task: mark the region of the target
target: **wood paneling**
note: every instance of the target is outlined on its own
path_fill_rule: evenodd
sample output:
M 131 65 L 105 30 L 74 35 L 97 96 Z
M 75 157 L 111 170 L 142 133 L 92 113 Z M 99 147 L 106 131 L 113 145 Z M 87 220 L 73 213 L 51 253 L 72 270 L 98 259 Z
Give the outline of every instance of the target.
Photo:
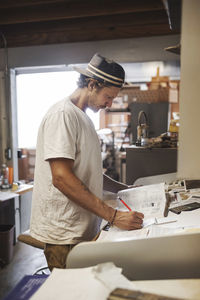
M 127 0 L 123 2 L 118 0 L 96 1 L 92 0 L 84 1 L 81 0 L 77 1 L 36 1 L 41 3 L 32 4 L 28 1 L 22 1 L 21 6 L 19 6 L 18 1 L 7 7 L 0 3 L 0 24 L 13 24 L 27 22 L 39 22 L 44 21 L 64 19 L 81 18 L 95 16 L 101 16 L 132 13 L 139 12 L 152 11 L 163 10 L 163 6 L 161 2 L 156 0 L 151 1 L 141 0 L 142 1 L 134 0 Z
M 176 34 L 180 32 L 170 29 L 168 19 L 167 13 L 163 5 L 162 0 L 101 0 L 97 1 L 85 0 L 70 0 L 66 1 L 60 0 L 20 0 L 16 1 L 12 0 L 0 1 L 0 31 L 6 39 L 8 47 L 39 45 L 60 43 L 103 40 L 128 38 L 150 36 L 159 35 Z M 0 46 L 3 47 L 1 42 Z

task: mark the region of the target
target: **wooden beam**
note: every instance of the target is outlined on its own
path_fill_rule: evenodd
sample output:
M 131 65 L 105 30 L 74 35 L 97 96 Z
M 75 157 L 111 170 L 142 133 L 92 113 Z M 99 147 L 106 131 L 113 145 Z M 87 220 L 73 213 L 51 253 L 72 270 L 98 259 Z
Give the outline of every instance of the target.
M 0 8 L 11 8 L 18 7 L 31 6 L 43 4 L 58 3 L 65 2 L 69 2 L 72 0 L 16 0 L 7 0 L 5 1 L 1 1 L 0 4 Z
M 13 27 L 10 25 L 1 26 L 0 30 L 4 33 L 7 41 L 8 47 L 39 45 L 74 42 L 93 41 L 113 39 L 118 39 L 149 36 L 172 34 L 176 34 L 176 31 L 172 32 L 163 15 L 165 12 L 160 11 L 152 13 L 148 12 L 139 16 L 138 14 L 117 15 L 112 18 L 108 17 L 92 17 L 83 19 L 54 21 L 55 22 L 31 23 L 26 25 L 18 24 Z
M 97 30 L 101 28 L 111 28 L 116 26 L 141 25 L 161 24 L 165 24 L 169 27 L 167 20 L 167 17 L 164 11 L 154 11 L 156 12 L 132 13 L 120 15 L 113 15 L 111 19 L 110 16 L 101 16 L 82 18 L 63 20 L 45 22 L 27 23 L 26 26 L 24 24 L 6 25 L 0 25 L 0 30 L 4 33 L 9 32 L 15 34 L 19 32 L 23 32 L 32 31 L 32 32 L 48 30 L 51 31 L 56 31 L 61 30 L 65 28 L 69 30 L 74 29 L 81 31 L 85 30 L 89 30 L 89 31 L 93 28 Z
M 87 17 L 92 16 L 101 16 L 130 13 L 152 11 L 157 11 L 162 9 L 165 11 L 161 0 L 103 0 L 99 1 L 89 0 L 76 0 L 62 1 L 56 0 L 52 1 L 48 0 L 39 1 L 29 1 L 25 0 L 17 1 L 10 0 L 10 6 L 6 6 L 6 1 L 0 2 L 0 25 L 26 23 L 66 19 Z
M 57 44 L 64 43 L 83 42 L 92 41 L 109 40 L 122 39 L 142 37 L 156 36 L 163 35 L 167 35 L 172 34 L 169 29 L 167 29 L 165 25 L 157 26 L 159 25 L 152 25 L 151 28 L 143 27 L 139 26 L 132 28 L 134 27 L 129 26 L 129 28 L 116 28 L 113 30 L 104 31 L 100 31 L 96 32 L 94 29 L 89 32 L 85 32 L 69 31 L 65 30 L 57 32 L 49 33 L 51 32 L 45 32 L 26 34 L 20 34 L 16 37 L 17 36 L 7 36 L 7 44 L 9 48 L 16 47 L 36 46 L 40 45 Z M 176 34 L 176 32 L 173 33 Z

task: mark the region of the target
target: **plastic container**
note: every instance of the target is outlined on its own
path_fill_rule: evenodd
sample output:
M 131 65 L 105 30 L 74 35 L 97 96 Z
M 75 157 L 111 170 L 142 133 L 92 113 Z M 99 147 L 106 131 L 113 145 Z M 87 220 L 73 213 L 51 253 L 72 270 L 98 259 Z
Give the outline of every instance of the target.
M 14 225 L 0 225 L 0 265 L 4 265 L 9 263 L 11 260 L 13 256 L 14 234 Z

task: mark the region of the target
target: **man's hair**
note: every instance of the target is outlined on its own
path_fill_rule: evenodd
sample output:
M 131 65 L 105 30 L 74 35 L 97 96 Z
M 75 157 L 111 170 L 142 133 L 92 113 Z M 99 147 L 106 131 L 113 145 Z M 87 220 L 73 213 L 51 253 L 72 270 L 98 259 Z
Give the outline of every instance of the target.
M 95 81 L 96 85 L 96 88 L 99 89 L 106 87 L 108 87 L 112 86 L 112 85 L 104 81 L 101 82 L 97 80 L 82 74 L 80 74 L 80 76 L 77 82 L 78 88 L 82 88 L 87 87 L 90 80 L 91 80 Z

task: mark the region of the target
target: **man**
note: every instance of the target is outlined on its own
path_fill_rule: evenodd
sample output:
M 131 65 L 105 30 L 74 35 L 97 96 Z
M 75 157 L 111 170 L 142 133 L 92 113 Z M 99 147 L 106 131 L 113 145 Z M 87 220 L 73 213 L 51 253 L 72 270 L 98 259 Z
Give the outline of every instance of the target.
M 46 114 L 39 128 L 36 153 L 36 160 L 31 221 L 30 232 L 33 237 L 45 243 L 45 254 L 50 270 L 54 267 L 65 268 L 66 258 L 68 253 L 74 245 L 80 242 L 92 240 L 98 232 L 102 218 L 122 229 L 130 230 L 142 228 L 143 213 L 135 212 L 126 212 L 118 211 L 107 205 L 102 201 L 103 184 L 105 189 L 114 192 L 128 187 L 126 185 L 115 181 L 105 175 L 103 181 L 101 153 L 99 140 L 93 125 L 91 121 L 85 112 L 88 107 L 95 111 L 111 106 L 113 100 L 117 95 L 124 82 L 125 73 L 122 67 L 118 64 L 103 57 L 99 54 L 95 54 L 88 65 L 86 70 L 76 69 L 81 73 L 77 88 L 72 95 L 54 105 Z

